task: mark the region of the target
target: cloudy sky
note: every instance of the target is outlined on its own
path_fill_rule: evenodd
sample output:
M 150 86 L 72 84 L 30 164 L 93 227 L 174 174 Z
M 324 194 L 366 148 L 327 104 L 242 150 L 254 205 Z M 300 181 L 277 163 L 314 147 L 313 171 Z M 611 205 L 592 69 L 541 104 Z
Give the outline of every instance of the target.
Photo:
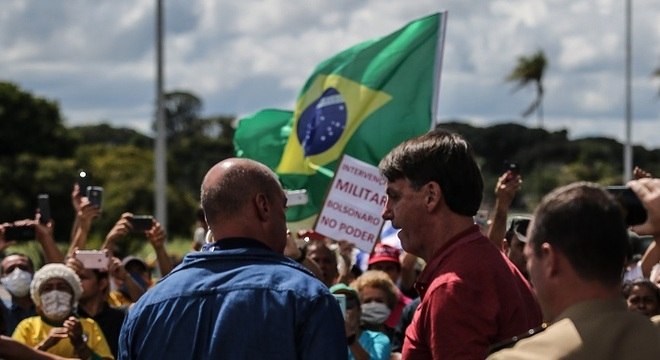
M 435 0 L 164 0 L 166 17 L 165 78 L 166 91 L 178 89 L 194 92 L 204 101 L 204 115 L 227 114 L 242 116 L 267 107 L 292 109 L 298 91 L 318 62 L 355 43 L 390 33 L 411 20 L 441 10 L 449 11 L 439 107 L 440 121 L 459 117 L 479 126 L 513 120 L 529 126 L 536 126 L 535 116 L 523 120 L 519 115 L 534 98 L 533 87 L 513 92 L 514 85 L 503 80 L 520 55 L 528 55 L 542 48 L 550 61 L 545 78 L 545 127 L 552 129 L 566 128 L 572 138 L 599 135 L 623 139 L 625 110 L 624 79 L 625 1 L 619 0 Z M 114 125 L 133 127 L 148 133 L 154 112 L 155 74 L 154 36 L 155 0 L 3 0 L 0 12 L 0 81 L 12 81 L 33 94 L 58 101 L 68 125 L 89 124 L 105 121 Z M 651 75 L 660 65 L 660 0 L 633 0 L 633 143 L 660 148 L 660 82 Z

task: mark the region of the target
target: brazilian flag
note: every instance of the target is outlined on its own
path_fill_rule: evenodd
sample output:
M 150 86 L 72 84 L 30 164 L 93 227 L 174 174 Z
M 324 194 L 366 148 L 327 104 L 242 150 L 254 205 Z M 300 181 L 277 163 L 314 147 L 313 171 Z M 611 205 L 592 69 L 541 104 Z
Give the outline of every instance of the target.
M 237 156 L 249 157 L 262 162 L 274 169 L 286 189 L 307 189 L 310 200 L 308 205 L 288 208 L 287 217 L 288 221 L 297 221 L 318 214 L 335 169 L 342 155 L 346 154 L 375 165 L 395 146 L 407 139 L 427 132 L 434 124 L 446 19 L 446 13 L 438 13 L 414 21 L 395 32 L 384 37 L 359 44 L 343 51 L 319 64 L 309 78 L 299 94 L 294 112 L 275 110 L 265 110 L 240 120 L 234 139 Z

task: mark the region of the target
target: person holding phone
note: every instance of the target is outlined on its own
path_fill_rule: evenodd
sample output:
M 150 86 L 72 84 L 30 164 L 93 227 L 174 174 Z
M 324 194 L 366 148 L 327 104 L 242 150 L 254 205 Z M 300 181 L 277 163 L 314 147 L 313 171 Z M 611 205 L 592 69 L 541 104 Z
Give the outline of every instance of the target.
M 660 359 L 660 345 L 658 329 L 643 315 L 629 312 L 621 296 L 621 277 L 628 245 L 628 234 L 622 211 L 615 198 L 599 185 L 585 182 L 577 182 L 555 189 L 544 197 L 536 209 L 528 234 L 529 238 L 524 250 L 530 279 L 538 296 L 547 326 L 544 330 L 524 339 L 518 339 L 502 345 L 503 349 L 491 355 L 488 359 L 531 359 L 541 357 L 551 359 Z M 639 183 L 646 189 L 637 189 L 643 194 L 650 194 L 649 198 L 660 197 L 660 187 L 655 193 L 643 183 Z M 649 221 L 645 230 L 654 231 L 653 223 Z
M 46 264 L 36 272 L 30 286 L 31 297 L 35 304 L 38 316 L 34 316 L 21 321 L 14 331 L 12 338 L 38 350 L 65 357 L 87 359 L 94 357 L 104 359 L 114 359 L 109 348 L 102 331 L 94 320 L 75 316 L 76 308 L 82 291 L 80 280 L 73 270 L 63 264 Z
M 335 298 L 324 285 L 299 263 L 283 254 L 287 242 L 286 197 L 275 173 L 263 164 L 247 159 L 231 158 L 219 162 L 208 171 L 201 185 L 201 202 L 214 242 L 204 246 L 201 252 L 188 252 L 181 264 L 147 292 L 131 308 L 122 327 L 119 348 L 119 359 L 201 359 L 218 357 L 232 359 L 347 359 L 342 313 Z
M 346 309 L 344 316 L 345 326 L 345 330 L 348 346 L 348 356 L 349 360 L 360 360 L 364 359 L 377 360 L 386 360 L 390 359 L 391 347 L 390 340 L 383 332 L 365 329 L 362 325 L 362 311 L 360 298 L 356 289 L 343 283 L 338 283 L 329 288 L 333 294 L 342 295 L 345 297 Z
M 80 277 L 82 292 L 79 300 L 78 313 L 81 317 L 90 318 L 97 322 L 103 332 L 112 354 L 116 358 L 118 354 L 118 340 L 122 324 L 127 312 L 127 306 L 117 307 L 111 307 L 108 301 L 108 297 L 110 289 L 110 281 L 107 266 L 105 270 L 85 268 L 80 260 L 75 257 L 71 257 L 66 260 L 66 265 L 74 271 Z

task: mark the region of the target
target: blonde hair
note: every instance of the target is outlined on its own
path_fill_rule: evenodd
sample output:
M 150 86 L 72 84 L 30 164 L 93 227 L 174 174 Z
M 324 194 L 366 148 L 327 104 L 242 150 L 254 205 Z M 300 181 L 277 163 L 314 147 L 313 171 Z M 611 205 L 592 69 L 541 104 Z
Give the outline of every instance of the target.
M 390 310 L 394 308 L 398 300 L 398 296 L 399 292 L 396 286 L 392 281 L 388 274 L 379 270 L 368 270 L 362 274 L 350 284 L 351 287 L 357 290 L 360 296 L 360 300 L 362 303 L 362 290 L 367 287 L 369 287 L 382 290 L 386 296 L 386 304 Z

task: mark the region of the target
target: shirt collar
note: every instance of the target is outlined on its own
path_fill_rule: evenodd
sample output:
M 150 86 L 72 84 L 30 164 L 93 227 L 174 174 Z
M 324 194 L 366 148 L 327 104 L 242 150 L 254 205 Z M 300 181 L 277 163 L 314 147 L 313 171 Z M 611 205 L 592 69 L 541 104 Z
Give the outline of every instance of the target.
M 471 241 L 482 236 L 478 226 L 475 224 L 462 231 L 450 239 L 437 250 L 431 258 L 428 264 L 420 274 L 414 285 L 415 288 L 423 299 L 425 293 L 435 276 L 436 270 L 449 253 L 450 248 L 454 247 L 455 245 Z
M 272 249 L 263 243 L 257 240 L 249 238 L 237 238 L 225 238 L 218 240 L 214 243 L 206 244 L 202 247 L 202 252 L 207 252 L 227 250 L 231 250 L 243 248 L 257 248 L 266 249 L 272 251 Z

